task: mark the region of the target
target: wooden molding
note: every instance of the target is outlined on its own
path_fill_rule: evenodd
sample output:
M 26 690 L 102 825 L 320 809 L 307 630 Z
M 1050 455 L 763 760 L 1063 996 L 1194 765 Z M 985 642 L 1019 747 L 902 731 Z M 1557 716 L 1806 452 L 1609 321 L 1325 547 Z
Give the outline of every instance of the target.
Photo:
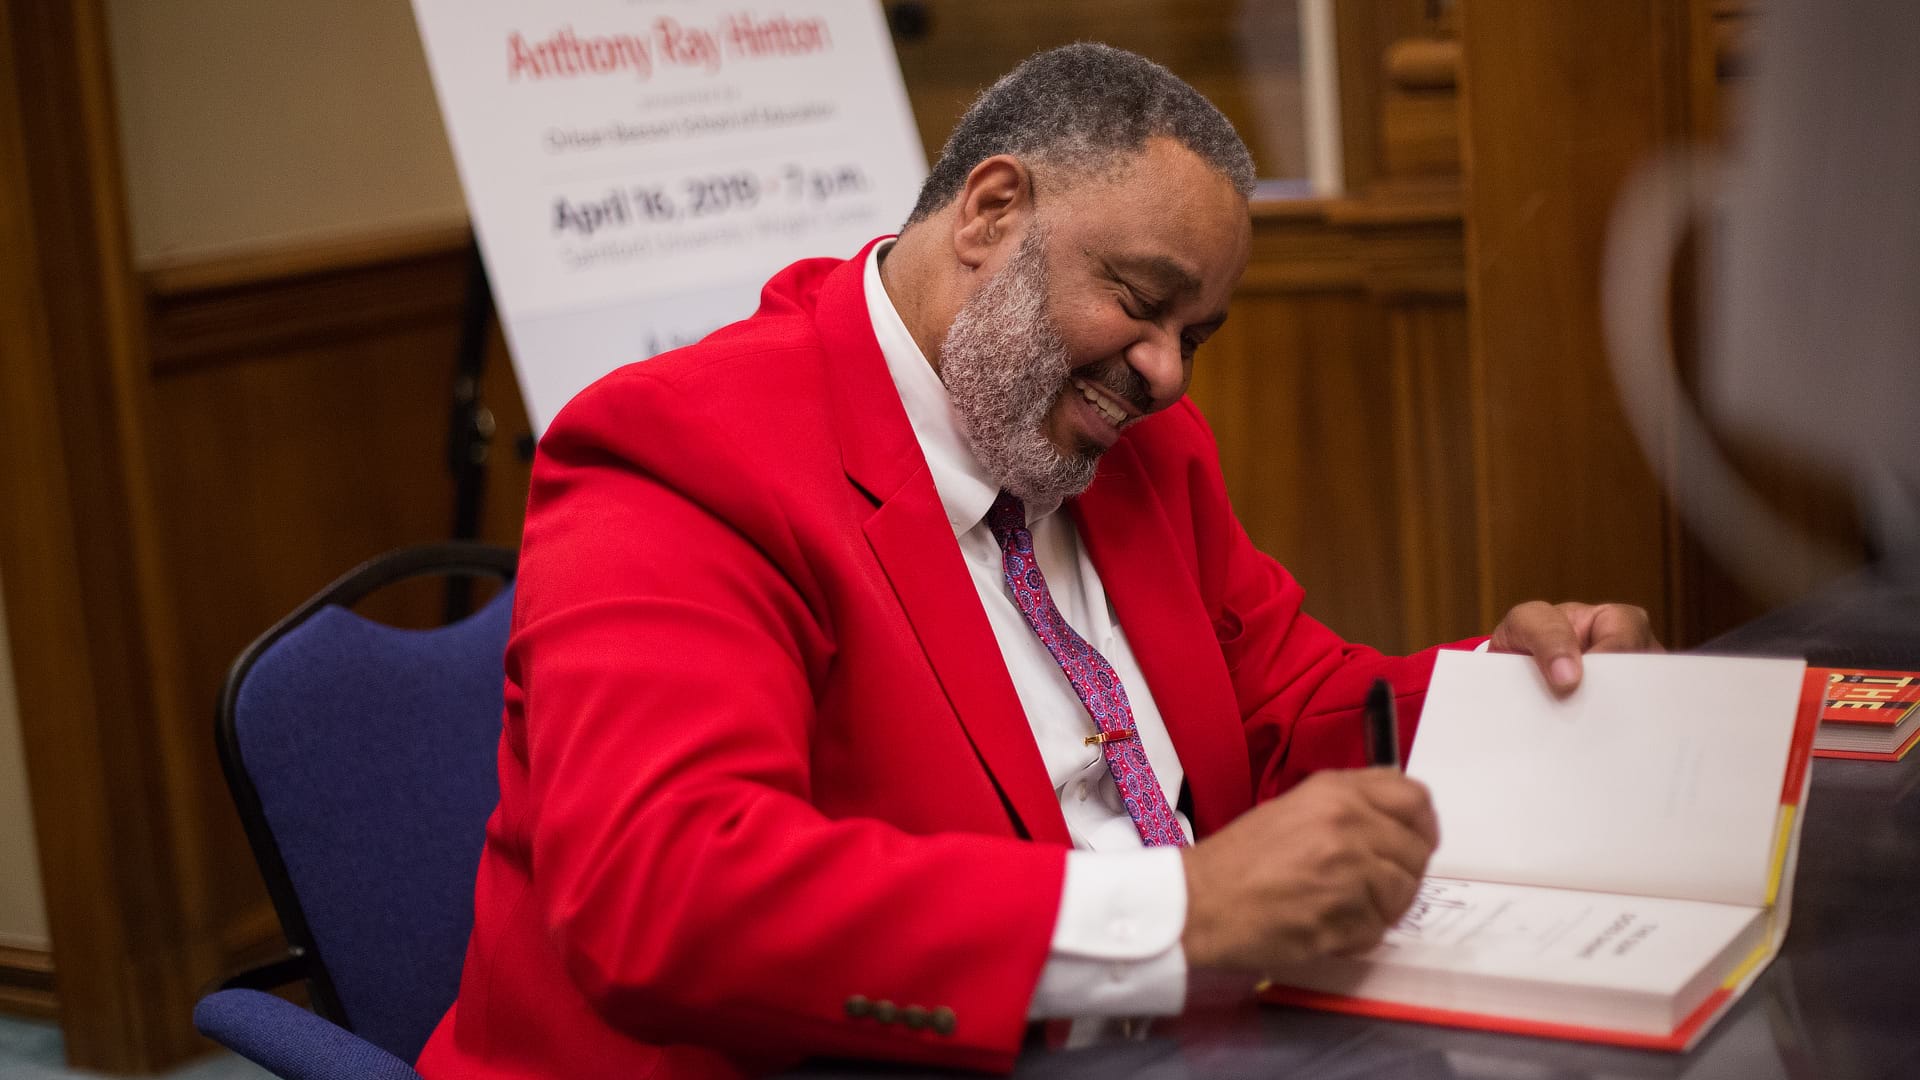
M 1463 224 L 1463 194 L 1459 176 L 1385 179 L 1372 184 L 1362 196 L 1330 202 L 1326 211 L 1328 219 L 1338 224 L 1357 227 L 1379 227 L 1429 225 L 1450 225 L 1458 227 Z
M 403 325 L 457 317 L 466 297 L 469 238 L 465 230 L 434 229 L 383 237 L 378 244 L 299 244 L 202 265 L 184 263 L 142 274 L 148 296 L 150 360 L 153 375 L 164 376 L 184 369 L 317 345 L 332 344 Z
M 241 287 L 268 281 L 329 274 L 431 258 L 465 249 L 471 237 L 470 226 L 464 220 L 397 229 L 388 229 L 342 236 L 299 238 L 232 251 L 204 253 L 148 261 L 140 267 L 141 279 L 148 295 L 165 298 Z
M 0 531 L 0 576 L 4 574 L 29 785 L 43 811 L 34 814 L 68 1057 L 75 1065 L 117 1071 L 145 1071 L 183 1057 L 197 1042 L 183 1019 L 192 1002 L 176 984 L 186 950 L 174 832 L 180 825 L 180 761 L 158 738 L 179 702 L 168 638 L 156 632 L 168 617 L 169 586 L 160 568 L 146 474 L 143 322 L 130 266 L 103 3 L 0 0 L 0 177 L 0 227 L 5 230 L 8 270 L 0 275 L 0 321 L 7 338 L 0 370 L 0 504 L 8 507 L 9 527 Z
M 1389 83 L 1395 89 L 1408 92 L 1448 92 L 1456 88 L 1461 52 L 1458 39 L 1420 37 L 1395 41 L 1387 50 L 1385 67 Z
M 1341 122 L 1343 170 L 1349 191 L 1365 191 L 1376 179 L 1395 173 L 1385 118 L 1387 100 L 1396 90 L 1388 74 L 1388 56 L 1396 42 L 1452 37 L 1453 19 L 1451 11 L 1437 11 L 1425 0 L 1355 0 L 1339 4 L 1335 26 Z
M 56 1019 L 59 1015 L 59 1005 L 55 990 L 54 966 L 50 952 L 0 946 L 0 1012 L 41 1019 Z
M 245 912 L 226 855 L 245 858 L 220 789 L 206 719 L 213 693 L 189 678 L 185 659 L 197 643 L 178 630 L 184 590 L 216 590 L 231 561 L 205 580 L 181 581 L 166 500 L 157 494 L 156 404 L 148 352 L 148 306 L 128 245 L 102 0 L 0 0 L 0 252 L 0 450 L 0 504 L 9 510 L 0 550 L 29 784 L 57 979 L 45 957 L 15 950 L 0 956 L 0 1004 L 61 1019 L 68 1060 L 78 1067 L 115 1072 L 152 1072 L 205 1050 L 188 1017 L 207 980 L 233 965 L 232 949 L 262 936 Z
M 1464 289 L 1460 196 L 1457 182 L 1380 184 L 1363 198 L 1254 204 L 1253 248 L 1240 292 L 1359 291 L 1381 299 L 1396 296 L 1462 297 Z
M 1461 49 L 1458 39 L 1425 37 L 1399 39 L 1389 46 L 1384 57 L 1384 89 L 1379 116 L 1381 152 L 1379 179 L 1442 177 L 1458 182 L 1461 170 L 1459 101 L 1457 91 Z

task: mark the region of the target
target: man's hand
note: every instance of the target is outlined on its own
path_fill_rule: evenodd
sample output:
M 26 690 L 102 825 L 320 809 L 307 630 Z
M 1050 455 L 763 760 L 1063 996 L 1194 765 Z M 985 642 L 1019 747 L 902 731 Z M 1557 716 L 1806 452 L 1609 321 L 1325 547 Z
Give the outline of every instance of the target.
M 1547 603 L 1537 600 L 1515 606 L 1492 633 L 1490 651 L 1532 654 L 1552 690 L 1563 695 L 1578 687 L 1582 672 L 1580 657 L 1583 652 L 1656 652 L 1665 651 L 1653 634 L 1646 610 L 1626 604 Z
M 1366 950 L 1376 944 L 1411 903 L 1439 835 L 1426 787 L 1389 768 L 1320 772 L 1285 795 L 1258 806 L 1183 854 L 1188 888 L 1188 917 L 1181 944 L 1191 967 L 1263 971 L 1284 963 Z

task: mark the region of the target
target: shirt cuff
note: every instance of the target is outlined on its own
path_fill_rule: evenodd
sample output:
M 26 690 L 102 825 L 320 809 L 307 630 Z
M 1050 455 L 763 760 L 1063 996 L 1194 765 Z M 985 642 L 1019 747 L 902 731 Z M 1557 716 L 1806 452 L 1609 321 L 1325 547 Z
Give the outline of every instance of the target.
M 1188 967 L 1179 941 L 1184 930 L 1187 902 L 1184 869 L 1178 847 L 1159 847 L 1127 852 L 1069 851 L 1059 911 L 1050 952 L 1029 1007 L 1029 1019 L 1095 1016 L 1143 1016 L 1179 1014 L 1184 1004 Z

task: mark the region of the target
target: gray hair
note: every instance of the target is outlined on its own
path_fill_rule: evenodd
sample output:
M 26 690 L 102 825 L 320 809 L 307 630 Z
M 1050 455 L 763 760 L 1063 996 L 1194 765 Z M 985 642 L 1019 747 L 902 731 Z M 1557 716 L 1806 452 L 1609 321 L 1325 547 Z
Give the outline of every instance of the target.
M 1242 198 L 1251 196 L 1256 176 L 1250 154 L 1230 122 L 1212 103 L 1166 68 L 1139 55 L 1102 44 L 1082 42 L 1036 53 L 977 97 L 954 130 L 924 184 L 906 225 L 914 225 L 957 197 L 973 168 L 989 157 L 1005 153 L 1031 163 L 1102 177 L 1118 172 L 1155 136 L 1169 137 L 1190 150 L 1231 183 Z

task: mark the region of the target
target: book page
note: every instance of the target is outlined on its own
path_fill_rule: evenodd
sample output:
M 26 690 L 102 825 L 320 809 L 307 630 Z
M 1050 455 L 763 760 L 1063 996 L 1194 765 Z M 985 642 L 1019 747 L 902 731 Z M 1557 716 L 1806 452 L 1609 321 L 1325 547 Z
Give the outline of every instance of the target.
M 1766 940 L 1766 908 L 1427 877 L 1409 911 L 1375 948 L 1355 957 L 1331 957 L 1272 971 L 1275 984 L 1342 996 L 1454 1012 L 1667 1035 Z
M 1805 666 L 1802 661 L 1661 654 L 1588 654 L 1581 688 L 1562 700 L 1551 694 L 1530 656 L 1442 651 L 1439 656 L 1407 770 L 1431 789 L 1442 837 L 1428 870 L 1435 876 L 1762 906 L 1767 898 L 1785 770 Z
M 1701 972 L 1729 942 L 1760 919 L 1760 909 L 1733 905 L 1427 877 L 1413 906 L 1377 947 L 1360 958 L 1370 963 L 1461 972 L 1543 982 L 1672 994 Z

